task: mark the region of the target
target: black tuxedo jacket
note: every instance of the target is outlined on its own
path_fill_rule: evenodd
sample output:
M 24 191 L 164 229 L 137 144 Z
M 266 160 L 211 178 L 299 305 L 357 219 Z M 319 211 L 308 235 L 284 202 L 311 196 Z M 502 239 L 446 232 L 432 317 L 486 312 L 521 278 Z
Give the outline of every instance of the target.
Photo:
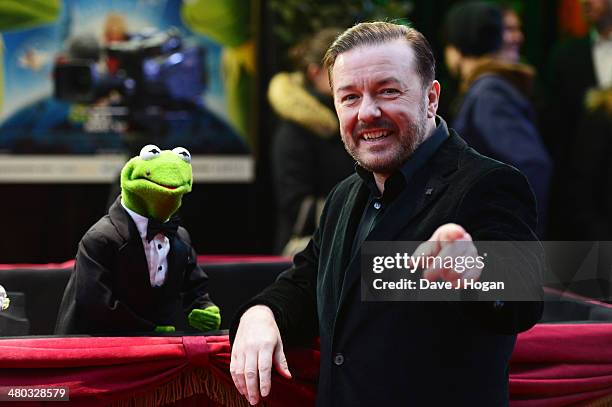
M 541 317 L 541 303 L 507 303 L 497 308 L 491 303 L 425 302 L 361 302 L 359 253 L 351 257 L 353 238 L 368 197 L 368 188 L 356 174 L 342 182 L 331 192 L 321 218 L 320 226 L 306 249 L 295 257 L 293 267 L 282 274 L 277 281 L 245 306 L 243 310 L 256 303 L 268 305 L 273 311 L 285 343 L 305 342 L 320 334 L 321 352 L 317 404 L 321 406 L 500 406 L 508 403 L 508 365 L 515 341 L 515 334 L 532 326 Z M 477 240 L 533 240 L 536 223 L 535 201 L 525 177 L 513 168 L 480 155 L 470 148 L 453 132 L 432 157 L 412 178 L 405 189 L 392 203 L 366 240 L 371 241 L 426 241 L 438 227 L 449 222 L 460 224 Z M 231 332 L 233 338 L 241 313 L 239 313 Z M 337 273 L 344 273 L 344 279 L 337 278 Z M 342 288 L 334 285 L 343 280 Z M 528 277 L 538 281 L 538 275 Z
M 191 246 L 188 232 L 180 226 L 176 236 L 170 239 L 170 250 L 167 258 L 168 268 L 164 284 L 160 287 L 151 287 L 147 262 L 141 238 L 134 222 L 122 206 L 119 197 L 110 208 L 109 213 L 92 226 L 80 241 L 74 269 L 65 290 L 55 329 L 55 334 L 112 334 L 152 332 L 157 325 L 173 325 L 178 330 L 188 329 L 187 315 L 193 308 L 205 308 L 212 305 L 208 292 L 208 277 L 198 265 L 195 251 Z

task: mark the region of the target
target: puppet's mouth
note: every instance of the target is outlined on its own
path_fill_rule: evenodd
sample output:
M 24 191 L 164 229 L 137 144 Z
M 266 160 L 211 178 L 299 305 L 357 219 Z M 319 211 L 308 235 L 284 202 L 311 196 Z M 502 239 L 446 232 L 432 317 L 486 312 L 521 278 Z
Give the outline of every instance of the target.
M 148 179 L 145 179 L 148 181 L 156 185 L 166 189 L 173 190 L 177 189 L 179 187 L 177 186 L 172 186 L 161 184 L 152 180 Z

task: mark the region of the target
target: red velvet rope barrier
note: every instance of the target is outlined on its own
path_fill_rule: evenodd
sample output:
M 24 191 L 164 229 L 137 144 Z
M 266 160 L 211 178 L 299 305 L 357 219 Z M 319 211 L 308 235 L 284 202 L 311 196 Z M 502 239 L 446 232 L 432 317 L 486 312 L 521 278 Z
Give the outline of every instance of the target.
M 128 405 L 130 401 L 147 397 L 159 401 L 176 402 L 194 395 L 204 395 L 210 398 L 212 405 L 245 405 L 233 387 L 229 372 L 230 348 L 227 336 L 190 336 L 186 337 L 102 337 L 8 339 L 0 340 L 0 386 L 69 386 L 71 401 L 86 405 Z M 595 403 L 612 394 L 612 324 L 539 324 L 519 337 L 511 363 L 510 380 L 511 406 L 562 406 Z M 270 406 L 314 406 L 320 352 L 314 349 L 290 349 L 287 354 L 288 362 L 294 378 L 290 380 L 274 375 L 272 391 L 265 403 Z

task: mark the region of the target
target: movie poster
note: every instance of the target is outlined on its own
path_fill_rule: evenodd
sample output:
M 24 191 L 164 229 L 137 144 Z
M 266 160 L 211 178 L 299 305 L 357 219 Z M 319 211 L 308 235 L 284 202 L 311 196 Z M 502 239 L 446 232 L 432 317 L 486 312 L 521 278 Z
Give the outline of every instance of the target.
M 20 1 L 8 0 L 0 3 L 1 66 L 0 90 L 0 173 L 6 182 L 30 179 L 23 173 L 37 174 L 43 183 L 64 172 L 67 180 L 80 174 L 79 182 L 110 180 L 127 157 L 137 154 L 145 144 L 154 144 L 166 150 L 179 146 L 187 148 L 194 156 L 194 173 L 196 181 L 211 180 L 232 181 L 232 171 L 239 180 L 250 180 L 252 136 L 250 132 L 252 91 L 255 66 L 254 40 L 250 22 L 250 0 L 46 0 Z M 198 180 L 197 172 L 209 172 Z

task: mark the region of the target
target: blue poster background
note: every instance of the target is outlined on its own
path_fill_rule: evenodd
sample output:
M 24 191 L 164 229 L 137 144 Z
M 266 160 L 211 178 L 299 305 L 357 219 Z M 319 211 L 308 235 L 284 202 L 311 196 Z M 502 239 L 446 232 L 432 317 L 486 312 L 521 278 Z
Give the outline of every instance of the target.
M 58 16 L 51 24 L 22 29 L 6 29 L 1 33 L 3 42 L 4 87 L 0 115 L 0 153 L 23 154 L 79 154 L 124 152 L 129 144 L 134 149 L 141 144 L 155 143 L 164 148 L 184 146 L 196 154 L 244 154 L 249 152 L 245 135 L 241 133 L 238 125 L 232 123 L 227 112 L 226 93 L 223 82 L 221 65 L 223 46 L 204 36 L 192 32 L 181 20 L 182 0 L 112 0 L 102 1 L 80 0 L 64 0 Z M 84 34 L 92 34 L 101 39 L 105 20 L 110 13 L 119 14 L 126 20 L 129 34 L 138 34 L 150 29 L 161 31 L 176 27 L 184 40 L 203 47 L 206 84 L 202 96 L 201 106 L 193 110 L 165 115 L 163 119 L 153 125 L 153 132 L 136 125 L 136 131 L 121 129 L 105 122 L 98 126 L 101 117 L 92 117 L 92 106 L 72 104 L 53 97 L 53 69 L 56 58 L 63 52 L 71 39 Z

